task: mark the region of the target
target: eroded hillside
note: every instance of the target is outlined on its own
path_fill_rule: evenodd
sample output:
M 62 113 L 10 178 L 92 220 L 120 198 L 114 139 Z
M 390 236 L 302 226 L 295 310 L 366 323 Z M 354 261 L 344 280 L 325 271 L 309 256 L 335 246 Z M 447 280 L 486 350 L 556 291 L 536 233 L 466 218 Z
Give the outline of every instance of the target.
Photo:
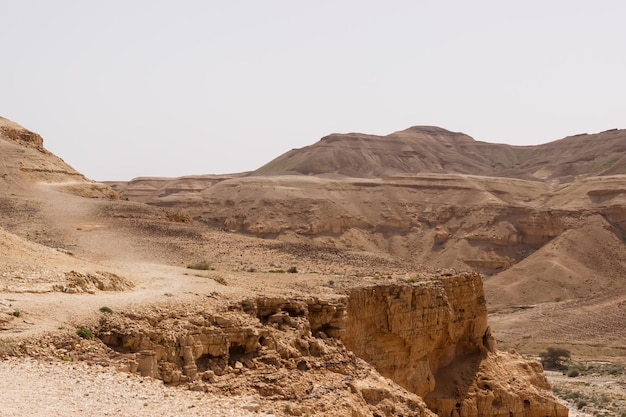
M 288 152 L 255 171 L 255 175 L 303 174 L 308 175 L 335 174 L 353 177 L 378 177 L 401 174 L 450 173 L 524 179 L 538 181 L 569 182 L 583 177 L 626 174 L 626 131 L 614 129 L 597 134 L 581 134 L 543 145 L 531 146 L 514 146 L 476 141 L 468 135 L 430 126 L 416 126 L 385 136 L 378 136 L 355 133 L 329 135 L 313 145 Z
M 560 343 L 583 355 L 599 352 L 617 357 L 626 353 L 620 341 L 626 336 L 624 303 L 626 295 L 626 176 L 621 175 L 625 141 L 622 130 L 613 130 L 594 135 L 578 135 L 540 146 L 520 147 L 487 144 L 442 129 L 418 127 L 384 137 L 351 134 L 329 136 L 313 146 L 289 152 L 250 175 L 168 178 L 141 178 L 112 185 L 127 198 L 188 215 L 198 225 L 265 239 L 315 251 L 328 249 L 367 254 L 407 270 L 450 268 L 483 273 L 487 298 L 497 336 L 502 345 L 537 352 L 547 344 Z M 579 314 L 581 302 L 591 310 L 593 314 Z M 545 325 L 534 326 L 539 313 Z M 420 149 L 409 157 L 404 149 Z M 610 329 L 611 337 L 596 329 Z M 298 175 L 277 175 L 283 171 Z M 358 274 L 377 272 L 375 268 Z M 325 169 L 314 168 L 323 162 Z
M 201 177 L 171 188 L 166 203 L 125 201 L 107 186 L 88 181 L 43 148 L 35 135 L 12 123 L 15 133 L 2 133 L 3 209 L 0 221 L 4 257 L 1 265 L 1 353 L 69 362 L 76 360 L 113 367 L 213 395 L 249 398 L 239 409 L 282 415 L 368 415 L 565 416 L 568 411 L 555 400 L 538 364 L 513 353 L 498 352 L 487 325 L 487 310 L 480 277 L 476 273 L 428 272 L 419 259 L 406 262 L 422 243 L 410 237 L 416 227 L 428 231 L 431 247 L 450 241 L 450 224 L 439 224 L 454 219 L 454 208 L 447 213 L 411 211 L 391 203 L 400 194 L 433 198 L 446 192 L 451 206 L 469 206 L 478 187 L 484 188 L 474 177 L 457 186 L 453 177 L 428 178 L 416 186 L 411 179 L 336 181 L 308 178 L 306 187 L 281 178 Z M 492 202 L 493 190 L 504 186 L 496 181 L 481 192 L 484 204 L 495 210 L 511 198 L 504 191 Z M 371 193 L 372 203 L 355 210 L 353 197 Z M 522 185 L 520 193 L 530 200 L 538 191 Z M 184 268 L 195 263 L 208 266 L 199 270 Z M 198 182 L 211 185 L 196 191 Z M 207 196 L 215 210 L 207 211 Z M 232 198 L 243 191 L 248 197 Z M 331 213 L 345 213 L 333 220 Z

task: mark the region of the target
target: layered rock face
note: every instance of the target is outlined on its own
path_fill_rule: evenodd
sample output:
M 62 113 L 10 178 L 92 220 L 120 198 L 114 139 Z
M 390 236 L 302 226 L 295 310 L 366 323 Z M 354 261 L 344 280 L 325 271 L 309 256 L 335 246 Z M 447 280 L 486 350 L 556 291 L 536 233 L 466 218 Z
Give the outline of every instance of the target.
M 119 369 L 161 379 L 170 384 L 188 383 L 193 390 L 240 395 L 252 395 L 280 415 L 347 415 L 362 417 L 374 415 L 428 417 L 434 416 L 422 399 L 379 375 L 376 370 L 346 349 L 340 341 L 325 334 L 340 334 L 345 323 L 345 300 L 257 298 L 234 304 L 217 313 L 207 306 L 196 306 L 178 310 L 173 308 L 141 314 L 106 316 L 101 324 L 100 339 L 113 349 L 108 360 L 116 363 Z
M 0 130 L 4 136 L 13 141 L 25 146 L 34 148 L 42 152 L 46 152 L 43 146 L 43 138 L 39 135 L 33 132 L 27 130 L 14 127 L 7 124 L 7 125 L 0 126 Z
M 38 134 L 26 129 L 18 124 L 0 117 L 0 185 L 6 190 L 30 188 L 34 183 L 69 183 L 65 191 L 70 193 L 87 197 L 104 197 L 109 198 L 118 196 L 110 187 L 90 181 L 62 160 L 44 148 L 43 138 Z
M 354 353 L 376 367 L 379 372 L 424 398 L 430 409 L 442 416 L 566 416 L 568 411 L 554 400 L 540 364 L 526 360 L 516 354 L 497 352 L 487 321 L 486 306 L 480 277 L 476 273 L 452 277 L 442 277 L 438 280 L 398 286 L 384 285 L 354 289 L 348 299 L 346 332 L 342 340 Z
M 471 273 L 456 277 L 444 277 L 439 280 L 422 282 L 411 285 L 384 285 L 354 289 L 348 299 L 348 311 L 346 333 L 342 339 L 346 346 L 368 362 L 374 364 L 381 373 L 421 396 L 425 396 L 434 390 L 436 382 L 435 375 L 437 371 L 448 365 L 456 358 L 466 355 L 486 353 L 495 349 L 487 324 L 487 315 L 480 277 Z
M 339 409 L 354 415 L 431 415 L 433 411 L 441 416 L 566 416 L 567 412 L 553 397 L 538 364 L 522 359 L 519 355 L 497 353 L 486 322 L 486 310 L 480 277 L 474 273 L 414 282 L 396 282 L 350 289 L 347 295 L 333 298 L 255 298 L 232 304 L 220 312 L 211 312 L 198 305 L 190 311 L 176 313 L 171 310 L 143 315 L 105 316 L 98 337 L 116 352 L 116 360 L 122 368 L 173 383 L 189 382 L 201 390 L 224 390 L 240 393 L 255 393 L 273 402 L 298 401 L 316 412 L 323 411 L 332 392 L 352 399 Z M 378 372 L 398 385 L 378 376 Z
M 480 272 L 486 276 L 486 289 L 490 310 L 591 296 L 597 288 L 623 289 L 626 233 L 626 175 L 587 178 L 565 185 L 497 178 L 429 174 L 414 176 L 399 176 L 380 179 L 334 179 L 300 176 L 223 178 L 210 183 L 197 180 L 184 183 L 196 189 L 170 193 L 178 182 L 151 183 L 152 191 L 142 194 L 141 201 L 187 213 L 196 223 L 219 229 L 292 243 L 307 243 L 316 247 L 375 253 L 398 260 L 409 271 L 428 267 Z M 123 191 L 136 198 L 133 182 Z M 594 277 L 595 284 L 589 286 L 588 277 Z

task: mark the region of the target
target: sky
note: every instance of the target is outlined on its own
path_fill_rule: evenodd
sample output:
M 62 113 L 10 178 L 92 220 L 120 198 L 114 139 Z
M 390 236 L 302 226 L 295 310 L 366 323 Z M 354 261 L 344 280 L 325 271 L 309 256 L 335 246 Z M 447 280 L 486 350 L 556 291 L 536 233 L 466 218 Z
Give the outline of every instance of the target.
M 626 35 L 624 31 L 625 1 L 475 1 L 229 0 L 107 0 L 0 0 L 0 115 L 42 135 L 45 147 L 88 177 L 97 180 L 128 180 L 141 176 L 175 176 L 253 171 L 288 150 L 313 144 L 327 134 L 357 132 L 384 135 L 416 125 L 433 125 L 465 133 L 480 141 L 526 145 L 544 143 L 571 135 L 626 127 Z

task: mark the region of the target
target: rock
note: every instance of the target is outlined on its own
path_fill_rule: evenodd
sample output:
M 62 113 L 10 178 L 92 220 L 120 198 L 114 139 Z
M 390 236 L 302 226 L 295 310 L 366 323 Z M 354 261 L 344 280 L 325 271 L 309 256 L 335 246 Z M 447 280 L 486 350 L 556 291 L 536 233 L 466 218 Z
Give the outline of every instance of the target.
M 157 315 L 102 315 L 99 334 L 102 341 L 116 351 L 127 351 L 136 356 L 136 372 L 174 384 L 192 382 L 191 389 L 200 391 L 255 392 L 272 401 L 309 401 L 293 407 L 291 413 L 298 413 L 311 406 L 318 412 L 319 403 L 333 404 L 338 396 L 347 396 L 348 401 L 337 415 L 377 415 L 433 416 L 432 410 L 441 415 L 496 417 L 510 411 L 515 415 L 563 417 L 563 410 L 550 391 L 540 366 L 515 354 L 498 353 L 487 323 L 487 313 L 481 278 L 477 273 L 446 273 L 441 276 L 410 282 L 391 281 L 379 284 L 352 288 L 344 295 L 331 297 L 258 297 L 230 305 L 227 311 L 212 312 L 199 310 L 192 315 L 187 310 L 162 312 Z M 241 406 L 247 411 L 258 412 L 264 403 L 256 397 L 250 397 Z
M 257 398 L 249 398 L 245 403 L 241 404 L 241 408 L 245 410 L 253 412 L 257 412 L 261 409 L 261 405 Z
M 142 376 L 146 376 L 154 378 L 158 376 L 158 368 L 156 356 L 155 352 L 152 350 L 146 350 L 138 352 L 137 357 L 137 361 L 138 365 L 137 370 Z

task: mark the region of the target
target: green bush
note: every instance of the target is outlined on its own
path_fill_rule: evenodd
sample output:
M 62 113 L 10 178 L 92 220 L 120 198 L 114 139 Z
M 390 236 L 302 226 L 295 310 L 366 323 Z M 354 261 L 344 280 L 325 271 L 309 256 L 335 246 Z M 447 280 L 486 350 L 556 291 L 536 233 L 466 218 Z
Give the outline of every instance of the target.
M 187 265 L 188 270 L 189 269 L 200 270 L 215 270 L 215 268 L 211 267 L 209 263 L 206 261 L 202 261 L 200 262 L 194 263 Z
M 96 337 L 90 329 L 81 327 L 82 328 L 77 329 L 76 334 L 80 337 L 84 339 L 89 339 L 87 340 L 93 339 Z
M 290 273 L 297 273 L 298 271 L 296 267 L 294 266 L 292 266 L 288 268 L 287 272 Z
M 103 313 L 113 314 L 113 310 L 110 308 L 106 306 L 102 306 L 104 307 L 100 307 L 99 311 Z
M 20 311 L 16 311 L 18 310 L 14 311 L 13 311 L 12 315 L 15 317 L 20 317 L 21 314 Z

